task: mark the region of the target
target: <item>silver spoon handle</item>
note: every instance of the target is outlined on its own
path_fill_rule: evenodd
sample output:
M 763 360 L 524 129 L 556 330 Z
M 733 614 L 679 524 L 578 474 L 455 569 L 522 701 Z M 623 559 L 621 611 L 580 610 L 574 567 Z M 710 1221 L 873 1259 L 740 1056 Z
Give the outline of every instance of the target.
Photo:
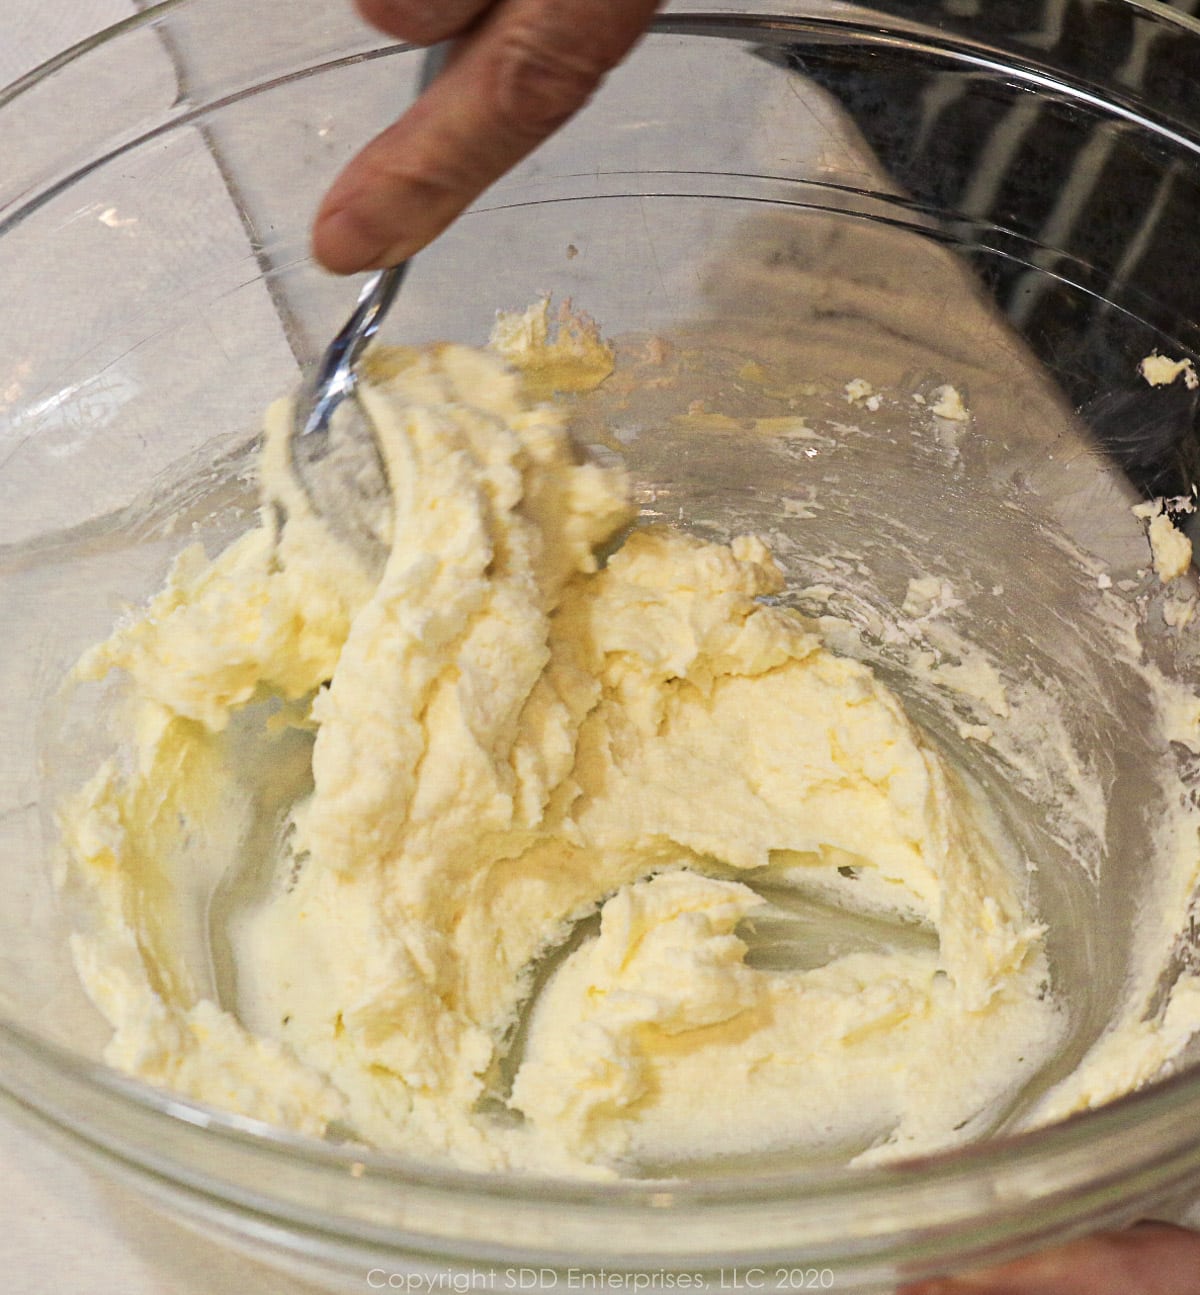
M 363 351 L 376 332 L 402 281 L 407 268 L 407 261 L 396 266 L 376 273 L 364 284 L 353 312 L 322 354 L 317 366 L 304 386 L 310 405 L 299 435 L 303 438 L 323 436 L 334 411 L 352 392 L 355 384 L 354 368 Z
M 407 260 L 375 274 L 363 286 L 355 309 L 347 323 L 335 339 L 331 349 L 343 350 L 348 364 L 354 365 L 368 344 L 374 337 L 383 318 L 389 309 L 404 279 L 409 264 Z M 444 42 L 427 48 L 419 69 L 417 96 L 419 98 L 438 76 L 445 64 L 450 44 Z
M 326 350 L 314 378 L 315 389 L 323 390 L 328 386 L 341 390 L 343 376 L 348 376 L 368 344 L 374 337 L 402 282 L 408 267 L 406 260 L 391 268 L 377 272 L 368 279 L 360 292 L 355 308 Z
M 314 403 L 300 435 L 325 431 L 331 412 L 351 390 L 354 383 L 354 368 L 369 343 L 375 336 L 405 277 L 409 262 L 404 261 L 392 267 L 374 273 L 363 285 L 354 310 L 326 349 L 307 386 L 309 391 L 320 394 Z M 445 65 L 449 48 L 448 42 L 429 47 L 422 58 L 418 79 L 418 98 L 429 87 Z

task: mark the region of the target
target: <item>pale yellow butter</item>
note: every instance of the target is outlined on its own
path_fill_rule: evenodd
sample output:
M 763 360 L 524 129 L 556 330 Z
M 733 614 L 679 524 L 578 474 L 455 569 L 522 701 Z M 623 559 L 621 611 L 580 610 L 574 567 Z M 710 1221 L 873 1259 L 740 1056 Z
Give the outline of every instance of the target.
M 984 1130 L 1035 1069 L 1059 1032 L 1037 923 L 1026 909 L 1024 884 L 974 800 L 867 667 L 829 653 L 807 621 L 766 601 L 783 583 L 768 549 L 754 536 L 717 546 L 669 529 L 636 530 L 602 568 L 595 555 L 633 518 L 622 473 L 575 461 L 559 410 L 532 402 L 522 375 L 496 354 L 449 346 L 381 368 L 363 397 L 379 433 L 395 504 L 391 555 L 377 584 L 311 513 L 286 472 L 287 404 L 271 410 L 263 468 L 268 495 L 286 500 L 289 522 L 278 535 L 271 518 L 213 560 L 185 553 L 163 594 L 80 664 L 84 678 L 120 670 L 128 682 L 122 757 L 101 769 L 64 815 L 64 838 L 100 916 L 73 944 L 83 982 L 114 1028 L 110 1062 L 199 1099 L 311 1133 L 336 1128 L 371 1143 L 473 1167 L 607 1175 L 731 1155 L 836 1147 L 877 1158 L 938 1149 Z M 254 814 L 237 761 L 290 730 L 298 751 L 315 734 L 266 893 L 236 924 L 237 1001 L 220 1006 L 173 940 L 173 898 L 195 833 L 236 833 Z M 796 969 L 761 970 L 744 957 L 761 881 L 809 886 L 827 898 L 924 925 L 928 947 L 859 950 Z M 537 1001 L 509 1094 L 497 1074 L 537 960 L 581 918 L 600 910 L 600 932 L 565 959 Z M 266 697 L 283 700 L 261 733 L 231 735 Z M 509 324 L 503 347 L 537 346 L 539 332 Z

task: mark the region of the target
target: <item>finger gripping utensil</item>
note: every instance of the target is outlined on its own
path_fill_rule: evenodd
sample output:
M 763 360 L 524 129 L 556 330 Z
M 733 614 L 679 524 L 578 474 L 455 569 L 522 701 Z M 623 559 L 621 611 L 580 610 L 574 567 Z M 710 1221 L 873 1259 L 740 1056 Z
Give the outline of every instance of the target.
M 359 361 L 378 331 L 404 280 L 409 261 L 373 274 L 363 286 L 354 309 L 298 391 L 293 406 L 289 448 L 293 470 L 311 506 L 335 535 L 349 543 L 370 571 L 381 571 L 391 542 L 391 494 L 376 435 L 357 395 Z M 445 61 L 445 46 L 437 45 L 424 52 L 418 80 L 418 96 L 432 83 Z

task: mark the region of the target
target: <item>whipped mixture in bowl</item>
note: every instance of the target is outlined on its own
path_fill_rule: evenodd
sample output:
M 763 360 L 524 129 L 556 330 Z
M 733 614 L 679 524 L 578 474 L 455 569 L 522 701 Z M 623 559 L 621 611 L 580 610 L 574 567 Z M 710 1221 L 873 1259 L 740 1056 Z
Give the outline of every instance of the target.
M 1181 759 L 1200 744 L 1200 705 L 1142 651 L 1137 597 L 1124 599 L 1062 524 L 1048 544 L 1091 616 L 1084 645 L 1046 647 L 1014 608 L 992 634 L 977 602 L 1005 603 L 1004 585 L 986 574 L 991 527 L 1023 526 L 1000 500 L 974 517 L 982 558 L 962 575 L 916 567 L 895 527 L 865 525 L 860 551 L 814 547 L 812 518 L 836 516 L 856 453 L 900 398 L 864 380 L 776 392 L 768 366 L 742 360 L 733 389 L 779 405 L 772 416 L 691 399 L 637 438 L 620 414 L 638 384 L 670 405 L 688 355 L 652 338 L 626 367 L 578 322 L 551 337 L 544 305 L 500 321 L 489 349 L 450 345 L 378 354 L 361 389 L 393 490 L 392 542 L 383 574 L 370 573 L 313 511 L 288 467 L 288 402 L 270 409 L 261 457 L 262 521 L 218 553 L 185 549 L 163 590 L 78 663 L 78 687 L 103 686 L 117 746 L 61 809 L 68 877 L 81 914 L 72 949 L 84 986 L 111 1026 L 110 1064 L 200 1101 L 293 1129 L 476 1168 L 599 1177 L 674 1173 L 755 1159 L 835 1154 L 856 1163 L 908 1157 L 1099 1103 L 1163 1072 L 1200 1023 L 1200 990 L 1179 942 L 1196 882 L 1195 809 L 1179 792 Z M 1096 947 L 1055 917 L 1085 910 L 1113 842 L 1108 802 L 1131 775 L 1096 707 L 1120 688 L 1150 698 L 1130 751 L 1154 754 L 1135 821 L 1164 855 L 1138 927 L 1109 932 L 1122 954 L 1103 1016 L 1078 998 Z M 637 464 L 678 453 L 677 482 L 714 479 L 712 456 L 748 462 L 790 491 L 749 491 L 717 473 L 726 502 L 651 489 Z M 929 416 L 932 455 L 954 464 L 973 413 L 945 382 L 902 394 Z M 592 455 L 580 456 L 570 406 L 550 393 L 597 387 L 610 398 Z M 844 451 L 840 469 L 805 487 L 800 469 Z M 795 411 L 810 396 L 825 417 Z

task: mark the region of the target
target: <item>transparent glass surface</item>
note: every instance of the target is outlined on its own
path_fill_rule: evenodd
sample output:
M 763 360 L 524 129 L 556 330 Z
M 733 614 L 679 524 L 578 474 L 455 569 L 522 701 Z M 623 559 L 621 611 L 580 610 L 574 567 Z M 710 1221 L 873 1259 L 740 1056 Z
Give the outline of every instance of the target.
M 412 96 L 418 62 L 324 0 L 171 0 L 0 92 L 0 599 L 7 636 L 0 683 L 0 1085 L 12 1107 L 200 1225 L 354 1290 L 365 1271 L 495 1263 L 697 1273 L 756 1263 L 832 1270 L 838 1290 L 874 1290 L 1140 1215 L 1200 1193 L 1200 1073 L 1193 1067 L 1105 1108 L 1031 1134 L 1008 1131 L 1037 1092 L 1071 1070 L 1113 1015 L 1134 953 L 1136 916 L 1153 896 L 1163 789 L 1147 772 L 1175 760 L 1183 795 L 1195 770 L 1156 736 L 1146 682 L 1114 653 L 1111 590 L 1126 584 L 1151 656 L 1169 676 L 1195 675 L 1195 626 L 1168 627 L 1133 504 L 1145 494 L 1187 494 L 1193 481 L 1195 393 L 1182 384 L 1150 390 L 1136 372 L 1147 353 L 1194 358 L 1200 345 L 1200 276 L 1146 249 L 1200 194 L 1200 120 L 1186 71 L 1200 59 L 1200 27 L 1160 5 L 1098 4 L 1094 38 L 1055 39 L 998 13 L 949 17 L 940 5 L 781 4 L 749 15 L 735 5 L 675 3 L 595 103 L 416 259 L 383 340 L 485 340 L 496 309 L 569 297 L 617 339 L 623 376 L 575 410 L 580 444 L 627 462 L 643 513 L 719 539 L 750 529 L 768 536 L 787 573 L 789 602 L 841 625 L 840 645 L 874 664 L 948 754 L 986 790 L 1028 862 L 1070 1031 L 1060 1053 L 987 1143 L 920 1163 L 851 1172 L 828 1162 L 699 1167 L 677 1180 L 602 1187 L 470 1175 L 293 1138 L 147 1089 L 99 1063 L 107 1030 L 77 984 L 66 942 L 75 914 L 56 891 L 55 808 L 109 741 L 99 713 L 63 699 L 61 684 L 78 655 L 160 585 L 174 554 L 196 539 L 213 551 L 254 522 L 252 457 L 264 404 L 288 389 L 345 316 L 354 288 L 319 272 L 306 251 L 315 198 L 357 146 Z M 1010 724 L 1000 748 L 972 739 L 979 699 L 913 680 L 911 650 L 954 645 L 887 634 L 912 578 L 931 574 L 954 584 L 954 640 L 986 643 L 1014 696 L 1054 704 L 1066 740 L 1103 789 L 1103 813 L 1067 803 L 1069 775 L 1035 733 Z M 213 905 L 246 859 L 218 860 L 194 894 L 197 963 L 212 959 Z M 1178 930 L 1162 986 L 1196 962 L 1195 925 Z M 798 415 L 813 435 L 766 439 L 744 420 Z M 967 400 L 968 423 L 931 413 L 945 383 Z M 877 408 L 845 391 L 857 379 L 882 396 Z

